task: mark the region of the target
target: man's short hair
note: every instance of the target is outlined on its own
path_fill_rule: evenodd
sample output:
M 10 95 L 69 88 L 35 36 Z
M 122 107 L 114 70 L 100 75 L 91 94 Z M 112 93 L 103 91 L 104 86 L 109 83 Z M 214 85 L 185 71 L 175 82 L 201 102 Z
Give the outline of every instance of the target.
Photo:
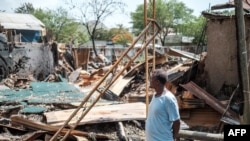
M 155 69 L 153 73 L 152 72 L 152 76 L 156 78 L 156 79 L 160 81 L 160 83 L 165 84 L 166 84 L 168 76 L 167 78 L 167 74 L 166 71 L 165 71 L 161 69 Z

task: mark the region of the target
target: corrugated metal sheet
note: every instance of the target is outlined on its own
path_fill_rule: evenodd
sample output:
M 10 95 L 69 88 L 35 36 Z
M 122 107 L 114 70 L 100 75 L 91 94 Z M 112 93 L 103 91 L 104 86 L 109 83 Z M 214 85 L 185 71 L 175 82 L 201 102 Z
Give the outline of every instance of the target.
M 31 14 L 27 14 L 11 13 L 0 13 L 0 25 L 3 26 L 4 29 L 16 29 L 33 30 L 42 30 L 45 26 L 41 21 L 32 15 Z

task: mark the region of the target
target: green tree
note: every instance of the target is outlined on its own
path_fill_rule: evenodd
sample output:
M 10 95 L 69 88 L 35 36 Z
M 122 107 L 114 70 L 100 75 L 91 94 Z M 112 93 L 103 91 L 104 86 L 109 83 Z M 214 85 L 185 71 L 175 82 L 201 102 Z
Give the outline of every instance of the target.
M 167 36 L 171 30 L 174 30 L 174 32 L 179 33 L 183 31 L 183 24 L 188 22 L 194 20 L 195 16 L 192 15 L 193 10 L 187 7 L 186 6 L 183 2 L 179 2 L 178 0 L 156 0 L 156 19 L 157 23 L 161 26 L 162 29 L 158 36 L 163 46 L 165 45 L 165 41 Z M 136 11 L 131 13 L 132 20 L 134 32 L 137 35 L 144 27 L 144 7 L 143 5 L 139 5 L 136 10 Z M 148 5 L 147 10 L 147 15 L 151 19 L 153 14 L 152 9 L 152 4 L 151 1 Z
M 71 1 L 67 3 L 70 4 L 72 6 L 71 9 L 77 9 L 81 14 L 79 18 L 79 19 L 84 26 L 86 27 L 88 35 L 92 42 L 94 52 L 96 56 L 98 56 L 97 53 L 95 46 L 95 40 L 97 37 L 97 31 L 104 28 L 102 22 L 103 21 L 109 16 L 113 16 L 111 15 L 120 11 L 118 10 L 122 10 L 123 11 L 125 4 L 120 0 L 82 0 L 80 1 Z
M 61 8 L 59 8 L 55 10 L 45 10 L 39 9 L 35 10 L 34 15 L 39 19 L 45 24 L 46 28 L 47 37 L 52 40 L 54 40 L 58 42 L 69 42 L 77 40 L 78 42 L 82 43 L 86 41 L 88 39 L 87 36 L 85 28 L 79 23 L 74 20 L 73 18 L 69 17 L 67 10 L 64 9 L 60 7 Z
M 21 6 L 15 9 L 14 12 L 17 13 L 30 14 L 34 13 L 35 9 L 32 4 L 33 3 L 24 3 L 22 4 L 21 5 Z
M 205 38 L 206 40 L 204 32 L 206 25 L 206 19 L 202 16 L 198 16 L 200 17 L 196 18 L 193 20 L 182 24 L 182 34 L 186 36 L 193 37 L 194 37 L 193 43 L 198 44 L 202 44 L 204 45 L 206 41 Z
M 128 29 L 124 28 L 122 24 L 118 24 L 117 27 L 109 29 L 100 29 L 96 31 L 96 40 L 112 40 L 116 35 L 121 34 L 129 34 L 131 37 L 132 39 L 132 35 L 128 32 Z M 131 42 L 129 39 L 128 42 Z M 124 41 L 125 43 L 125 40 Z
M 97 30 L 96 33 L 96 38 L 94 39 L 99 40 L 110 40 L 111 39 L 110 30 L 101 28 L 102 29 Z
M 122 44 L 124 45 L 128 43 L 131 43 L 133 39 L 131 33 L 129 33 L 128 29 L 124 28 L 125 27 L 121 24 L 118 24 L 117 27 L 109 29 L 110 30 L 106 29 L 101 29 L 96 31 L 96 36 L 97 34 L 96 39 L 99 40 L 112 40 L 114 44 L 115 43 L 118 44 Z
M 63 42 L 76 41 L 80 43 L 81 43 L 85 42 L 88 38 L 86 33 L 86 29 L 80 24 L 82 23 L 77 22 L 71 17 L 69 16 L 68 11 L 61 7 L 58 8 L 54 10 L 50 10 L 48 9 L 44 10 L 40 8 L 36 9 L 33 7 L 32 3 L 23 3 L 25 4 L 21 4 L 21 6 L 15 9 L 15 12 L 18 13 L 33 14 L 33 15 L 44 23 L 46 28 L 46 35 L 49 40 L 54 40 L 58 42 Z

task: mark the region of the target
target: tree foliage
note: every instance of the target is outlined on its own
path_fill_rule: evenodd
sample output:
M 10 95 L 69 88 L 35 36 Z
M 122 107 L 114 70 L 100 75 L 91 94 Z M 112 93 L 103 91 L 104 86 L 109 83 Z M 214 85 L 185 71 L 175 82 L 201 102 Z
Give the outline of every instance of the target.
M 86 41 L 87 37 L 86 38 L 86 33 L 80 23 L 76 22 L 73 18 L 69 17 L 68 12 L 64 9 L 60 7 L 58 9 L 54 10 L 45 10 L 39 9 L 35 11 L 34 15 L 44 23 L 45 23 L 47 29 L 47 33 L 50 38 L 56 41 L 61 42 L 70 42 L 76 40 L 78 40 L 78 42 L 82 42 Z
M 194 20 L 189 22 L 183 23 L 182 28 L 182 32 L 184 36 L 194 37 L 193 43 L 197 44 L 202 43 L 200 44 L 205 44 L 206 39 L 205 36 L 204 38 L 205 34 L 202 35 L 203 31 L 204 32 L 206 25 L 206 20 L 203 16 L 199 16 L 199 17 L 194 19 Z
M 22 3 L 24 4 L 20 4 L 22 5 L 14 10 L 16 14 L 17 13 L 30 14 L 34 13 L 35 9 L 32 4 L 33 3 Z
M 125 33 L 121 33 L 116 35 L 112 38 L 113 43 L 121 44 L 124 45 L 128 43 L 131 43 L 133 40 L 132 35 L 128 32 L 123 32 Z
M 131 34 L 128 30 L 129 29 L 124 28 L 122 24 L 118 24 L 116 28 L 112 28 L 108 30 L 109 29 L 101 29 L 96 32 L 96 39 L 99 40 L 111 40 L 116 44 L 120 44 L 124 45 L 128 43 L 131 43 L 133 39 L 132 35 Z
M 117 28 L 113 28 L 110 30 L 111 36 L 112 34 L 112 39 L 113 43 L 125 45 L 125 44 L 130 43 L 133 41 L 133 37 L 129 31 L 128 33 L 128 29 L 124 28 L 122 24 L 116 25 L 119 27 Z
M 49 40 L 53 40 L 59 42 L 69 42 L 76 41 L 81 43 L 85 42 L 88 38 L 87 37 L 86 31 L 81 24 L 77 22 L 72 18 L 69 15 L 67 11 L 61 7 L 58 8 L 54 10 L 44 10 L 40 8 L 36 9 L 35 9 L 31 3 L 24 3 L 19 7 L 15 9 L 16 14 L 17 13 L 21 13 L 32 14 L 44 23 L 46 28 L 46 35 Z
M 166 36 L 167 36 L 173 29 L 175 33 L 180 33 L 184 32 L 183 28 L 183 24 L 189 22 L 193 21 L 196 17 L 192 15 L 193 10 L 187 7 L 186 6 L 183 2 L 179 2 L 178 0 L 156 0 L 156 19 L 157 23 L 161 26 L 162 30 L 158 36 L 163 46 L 165 45 Z M 137 34 L 144 28 L 144 7 L 143 5 L 139 5 L 136 10 L 136 11 L 131 13 L 132 21 L 133 23 L 134 33 Z M 152 18 L 153 12 L 152 3 L 150 2 L 147 6 L 147 14 L 148 18 Z
M 88 35 L 92 42 L 94 52 L 96 56 L 98 56 L 95 47 L 95 39 L 97 38 L 98 34 L 98 30 L 105 28 L 102 23 L 108 16 L 112 16 L 112 14 L 119 12 L 119 10 L 123 11 L 124 9 L 125 3 L 119 0 L 82 0 L 80 1 L 71 1 L 67 3 L 73 7 L 70 9 L 75 9 L 78 11 L 77 12 L 81 13 L 78 19 L 82 24 L 86 27 Z

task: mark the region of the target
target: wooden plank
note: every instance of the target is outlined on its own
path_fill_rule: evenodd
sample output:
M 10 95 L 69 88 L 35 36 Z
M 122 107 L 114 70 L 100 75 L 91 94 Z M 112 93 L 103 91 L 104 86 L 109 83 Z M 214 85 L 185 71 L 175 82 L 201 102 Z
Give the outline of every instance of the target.
M 129 77 L 123 78 L 123 76 L 119 76 L 119 78 L 110 86 L 109 90 L 111 91 L 118 96 L 120 95 L 124 88 L 134 77 L 133 75 L 133 77 Z
M 191 81 L 187 83 L 182 85 L 181 83 L 180 87 L 181 86 L 187 90 L 188 90 L 194 95 L 199 98 L 204 100 L 207 104 L 219 112 L 219 113 L 224 114 L 226 115 L 224 116 L 227 116 L 236 120 L 237 119 L 238 121 L 238 115 L 233 111 L 229 109 L 228 108 L 228 112 L 227 110 L 225 114 L 224 111 L 225 113 L 225 109 L 226 107 L 222 104 L 221 103 L 221 102 L 206 91 L 193 82 Z
M 13 115 L 12 117 L 11 115 L 11 123 L 13 124 L 17 124 L 25 126 L 25 127 L 30 129 L 37 130 L 47 131 L 54 134 L 56 132 L 59 130 L 59 127 L 57 127 L 42 123 L 43 122 L 38 122 L 30 120 L 28 120 L 24 118 L 17 115 Z M 72 135 L 82 136 L 87 137 L 89 136 L 89 133 L 87 132 L 75 130 L 73 130 L 69 133 Z M 101 139 L 106 139 L 104 140 L 111 139 L 113 138 L 105 135 L 97 134 L 96 133 L 95 137 Z M 67 133 L 69 129 L 63 128 L 63 130 L 59 133 L 63 135 L 67 134 Z
M 46 131 L 37 131 L 33 132 L 33 133 L 29 135 L 28 133 L 28 135 L 26 134 L 27 137 L 24 138 L 23 141 L 33 141 L 42 135 L 46 133 Z
M 205 108 L 188 109 L 184 109 L 180 110 L 180 114 L 182 121 L 190 127 L 202 126 L 205 127 L 214 127 L 219 125 L 221 121 L 220 122 L 221 116 L 222 115 L 215 110 L 208 106 L 203 107 Z
M 139 63 L 132 67 L 124 76 L 125 77 L 130 77 L 134 76 L 135 73 L 142 70 L 144 67 L 145 69 L 145 62 L 141 62 L 143 63 Z
M 171 55 L 176 56 L 189 58 L 194 60 L 199 61 L 200 60 L 200 56 L 196 54 L 194 54 L 190 52 L 183 51 L 178 49 L 169 48 L 169 50 L 168 54 Z
M 80 68 L 77 69 L 72 72 L 71 73 L 68 78 L 69 82 L 75 82 L 79 76 L 82 69 Z
M 73 48 L 73 50 L 74 50 L 77 61 L 77 63 L 75 65 L 76 68 L 83 67 L 85 70 L 87 65 L 88 65 L 89 59 L 89 50 L 91 49 L 87 48 Z
M 213 141 L 223 140 L 224 139 L 224 135 L 220 133 L 210 133 L 204 132 L 194 131 L 184 130 L 180 130 L 178 136 L 178 137 L 190 140 L 190 139 L 195 140 Z
M 146 118 L 146 107 L 145 103 L 139 102 L 135 103 L 131 103 L 121 104 L 111 105 L 99 106 L 93 107 L 85 117 L 80 121 L 79 125 L 94 123 L 113 122 L 131 120 L 145 120 Z M 70 110 L 55 111 L 44 113 L 46 117 L 47 121 L 47 123 L 56 126 L 62 126 L 67 119 L 74 111 L 74 109 L 68 109 Z M 71 125 L 75 123 L 78 118 L 81 114 L 81 111 L 85 109 L 80 109 L 79 111 L 69 124 Z

